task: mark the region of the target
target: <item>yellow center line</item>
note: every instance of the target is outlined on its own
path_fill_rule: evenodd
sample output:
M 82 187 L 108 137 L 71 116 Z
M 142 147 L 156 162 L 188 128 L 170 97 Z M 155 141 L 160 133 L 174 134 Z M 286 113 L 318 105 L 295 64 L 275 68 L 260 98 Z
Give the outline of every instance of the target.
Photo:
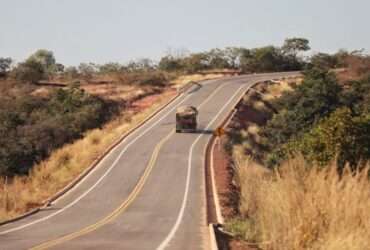
M 86 227 L 83 229 L 74 233 L 69 234 L 65 236 L 49 241 L 30 249 L 34 250 L 46 249 L 66 241 L 68 241 L 91 232 L 104 225 L 114 220 L 122 213 L 126 210 L 128 206 L 132 203 L 139 193 L 148 177 L 155 164 L 157 158 L 160 150 L 163 144 L 170 139 L 170 138 L 174 133 L 173 129 L 169 134 L 158 143 L 154 150 L 148 165 L 140 179 L 134 189 L 130 194 L 128 198 L 116 209 L 110 214 L 106 217 L 96 223 Z
M 96 223 L 88 226 L 80 230 L 66 235 L 53 240 L 47 241 L 41 244 L 31 248 L 31 250 L 38 250 L 47 249 L 62 243 L 79 237 L 89 233 L 96 230 L 101 227 L 114 220 L 125 211 L 128 207 L 135 199 L 138 195 L 142 189 L 152 170 L 155 164 L 159 154 L 159 152 L 164 143 L 168 141 L 175 132 L 175 130 L 171 130 L 171 132 L 158 143 L 155 148 L 152 155 L 150 160 L 143 174 L 126 200 L 117 208 L 111 213 Z M 212 94 L 207 97 L 198 107 L 198 110 L 211 99 L 226 83 L 224 83 L 215 89 Z

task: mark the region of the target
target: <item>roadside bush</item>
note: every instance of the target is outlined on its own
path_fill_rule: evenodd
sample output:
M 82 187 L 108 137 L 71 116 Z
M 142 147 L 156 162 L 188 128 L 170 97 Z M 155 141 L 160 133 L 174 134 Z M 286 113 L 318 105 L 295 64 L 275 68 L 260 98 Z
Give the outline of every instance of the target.
M 15 69 L 13 70 L 13 74 L 16 79 L 22 81 L 33 83 L 36 83 L 45 77 L 45 69 L 41 62 L 38 61 L 34 59 L 31 58 L 22 63 L 19 63 Z
M 360 162 L 366 162 L 370 157 L 370 116 L 362 117 L 353 117 L 350 110 L 347 108 L 340 108 L 334 112 L 328 117 L 319 122 L 315 127 L 304 135 L 300 141 L 288 144 L 289 151 L 302 153 L 310 162 L 314 162 L 319 165 L 324 166 L 336 159 L 339 168 L 342 169 L 348 163 L 352 168 L 357 167 Z
M 159 63 L 158 66 L 160 70 L 171 72 L 176 71 L 180 71 L 184 69 L 184 66 L 181 58 L 176 58 L 172 56 L 168 55 L 161 58 Z
M 120 83 L 124 84 L 135 85 L 148 86 L 159 87 L 163 87 L 167 84 L 169 79 L 168 74 L 163 73 L 158 71 L 151 71 L 147 72 L 135 72 L 122 74 L 118 76 L 119 78 Z
M 299 137 L 305 132 L 310 129 L 312 125 L 335 110 L 340 104 L 341 86 L 337 84 L 335 76 L 330 73 L 313 70 L 306 73 L 304 81 L 294 89 L 295 91 L 284 94 L 280 99 L 273 104 L 279 113 L 274 115 L 268 122 L 263 130 L 262 135 L 266 138 L 265 143 L 271 150 L 278 150 L 277 148 L 282 144 L 286 143 L 293 137 Z
M 0 77 L 2 77 L 6 76 L 9 70 L 13 60 L 10 58 L 6 58 L 0 57 Z
M 30 168 L 35 162 L 39 162 L 46 157 L 55 149 L 82 136 L 86 130 L 98 127 L 106 121 L 115 111 L 115 106 L 87 93 L 80 89 L 74 87 L 65 90 L 61 89 L 54 91 L 49 98 L 42 98 L 30 96 L 23 96 L 13 99 L 2 97 L 0 101 L 0 143 L 2 146 L 0 150 L 0 175 L 10 175 L 27 174 Z

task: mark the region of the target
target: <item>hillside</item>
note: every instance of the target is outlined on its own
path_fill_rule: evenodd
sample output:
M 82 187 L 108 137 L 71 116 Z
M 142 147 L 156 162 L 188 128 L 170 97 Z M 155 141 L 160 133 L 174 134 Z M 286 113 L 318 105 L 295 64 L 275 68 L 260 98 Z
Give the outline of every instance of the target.
M 216 162 L 216 179 L 223 214 L 226 220 L 225 229 L 235 236 L 228 244 L 230 249 L 368 249 L 370 234 L 369 218 L 366 209 L 370 204 L 369 182 L 370 134 L 369 121 L 370 66 L 369 56 L 351 56 L 345 59 L 346 68 L 332 72 L 320 62 L 308 68 L 301 79 L 290 79 L 286 81 L 260 83 L 249 92 L 238 106 L 238 110 L 228 128 L 228 135 L 221 140 L 225 148 L 215 152 Z

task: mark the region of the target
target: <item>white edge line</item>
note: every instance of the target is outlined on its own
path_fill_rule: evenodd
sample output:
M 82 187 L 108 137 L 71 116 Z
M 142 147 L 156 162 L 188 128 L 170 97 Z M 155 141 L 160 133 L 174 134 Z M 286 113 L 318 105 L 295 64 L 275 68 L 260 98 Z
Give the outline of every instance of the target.
M 213 250 L 218 250 L 217 240 L 216 239 L 214 227 L 214 224 L 211 223 L 207 226 L 209 226 L 210 244 L 210 249 Z
M 204 134 L 202 134 L 197 137 L 193 143 L 190 148 L 188 159 L 188 174 L 187 172 L 185 191 L 184 193 L 183 200 L 176 222 L 167 236 L 161 243 L 157 248 L 157 250 L 161 250 L 165 249 L 174 236 L 183 218 L 186 206 L 187 200 L 190 184 L 190 179 L 192 164 L 192 156 L 194 147 L 203 135 Z M 242 85 L 229 100 L 216 115 L 207 126 L 205 130 L 209 129 L 219 116 L 225 109 L 234 99 L 235 97 L 240 91 L 244 86 Z
M 146 125 L 154 120 L 163 113 L 171 107 L 180 105 L 184 100 L 178 103 L 176 102 L 188 91 L 184 91 L 186 92 L 180 94 L 173 103 L 165 107 L 155 115 L 152 117 L 147 121 L 140 126 L 139 126 L 137 130 L 134 131 L 125 138 L 108 153 L 98 164 L 98 166 L 91 171 L 80 181 L 64 194 L 52 202 L 51 205 L 55 204 L 59 201 L 64 199 L 68 194 L 72 192 L 85 182 L 88 178 L 91 175 L 99 169 L 108 158 L 107 156 L 115 151 L 119 149 L 119 147 L 129 139 L 139 132 L 140 128 L 142 128 Z M 204 80 L 207 81 L 201 84 L 204 86 L 208 85 L 215 82 L 219 79 L 211 79 L 209 80 Z M 170 112 L 166 113 L 165 117 L 166 116 L 171 112 L 173 111 L 173 108 Z M 194 95 L 191 93 L 187 95 Z M 188 90 L 192 89 L 190 87 Z M 1 236 L 1 231 L 0 234 Z
M 171 106 L 167 106 L 156 115 L 151 118 L 147 121 L 148 123 L 155 119 L 156 117 L 161 115 L 165 110 L 170 108 L 170 110 L 158 120 L 140 134 L 132 141 L 124 147 L 124 148 L 113 163 L 103 175 L 99 178 L 97 182 L 75 200 L 56 212 L 47 216 L 23 225 L 6 230 L 0 232 L 0 235 L 3 235 L 26 228 L 33 225 L 49 219 L 63 212 L 74 205 L 91 192 L 112 170 L 129 147 L 165 118 L 179 105 L 180 105 L 193 95 L 193 93 L 189 93 L 184 99 L 177 103 L 173 103 L 172 109 Z M 69 191 L 67 193 L 75 189 L 85 181 L 87 180 L 90 175 L 96 171 L 99 167 L 97 167 L 86 176 L 77 184 Z M 124 143 L 135 134 L 136 130 L 131 134 L 115 147 L 111 153 L 116 150 L 120 145 Z M 206 83 L 202 84 L 203 86 L 211 84 L 223 79 L 210 79 Z M 56 203 L 60 199 L 66 195 L 63 195 L 52 203 Z M 99 164 L 102 165 L 101 163 L 107 158 L 105 156 Z M 184 95 L 186 93 L 182 93 L 178 98 Z M 145 124 L 141 125 L 145 127 Z
M 53 217 L 63 212 L 74 205 L 87 195 L 106 177 L 112 170 L 129 147 L 144 135 L 161 121 L 168 116 L 168 114 L 172 112 L 175 108 L 186 100 L 194 94 L 189 94 L 180 102 L 175 105 L 164 115 L 158 120 L 140 134 L 128 144 L 127 144 L 113 163 L 108 169 L 96 182 L 93 186 L 92 186 L 76 199 L 75 200 L 56 212 L 51 214 L 47 216 L 26 224 L 0 232 L 0 236 L 11 232 L 17 231 L 38 223 L 44 221 Z M 90 174 L 92 173 L 91 171 Z
M 217 142 L 218 140 L 218 143 L 221 143 L 219 139 L 217 137 L 212 145 L 210 154 L 210 165 L 211 177 L 212 187 L 212 191 L 214 198 L 214 203 L 216 212 L 217 222 L 221 224 L 225 223 L 224 222 L 224 219 L 222 214 L 221 211 L 219 198 L 216 186 L 215 176 L 214 165 L 214 149 Z

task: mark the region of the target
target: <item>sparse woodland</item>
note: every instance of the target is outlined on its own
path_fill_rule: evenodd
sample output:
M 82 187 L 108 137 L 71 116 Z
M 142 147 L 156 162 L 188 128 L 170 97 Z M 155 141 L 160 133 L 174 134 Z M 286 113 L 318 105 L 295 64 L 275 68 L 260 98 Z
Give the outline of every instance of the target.
M 238 201 L 237 214 L 227 219 L 227 229 L 243 242 L 245 249 L 336 249 L 369 249 L 370 229 L 370 217 L 369 213 L 370 201 L 369 163 L 370 151 L 370 56 L 359 53 L 345 53 L 341 51 L 333 55 L 316 54 L 305 67 L 302 80 L 297 84 L 291 84 L 286 90 L 272 98 L 267 98 L 277 86 L 268 87 L 264 101 L 269 103 L 256 108 L 260 113 L 262 118 L 258 124 L 249 122 L 240 125 L 229 133 L 229 143 L 227 147 L 233 158 L 234 183 L 238 192 Z M 260 98 L 253 94 L 245 98 L 243 106 L 253 109 Z M 342 70 L 332 71 L 339 64 Z

